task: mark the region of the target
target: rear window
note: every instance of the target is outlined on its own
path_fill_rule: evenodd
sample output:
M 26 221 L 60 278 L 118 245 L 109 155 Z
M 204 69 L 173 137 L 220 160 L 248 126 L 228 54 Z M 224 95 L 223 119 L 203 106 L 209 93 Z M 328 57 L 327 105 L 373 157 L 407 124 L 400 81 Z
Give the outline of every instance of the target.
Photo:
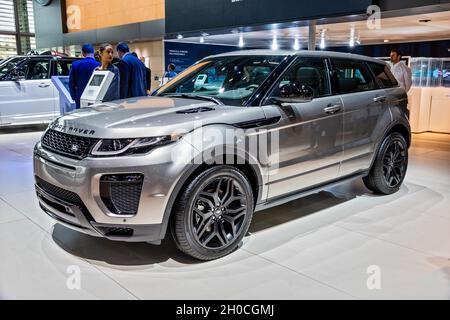
M 368 63 L 374 74 L 376 78 L 379 82 L 384 88 L 390 88 L 398 86 L 398 82 L 397 81 L 391 72 L 388 66 L 384 64 L 383 64 L 371 62 Z
M 367 91 L 377 89 L 376 83 L 371 75 L 364 62 L 360 61 L 351 60 L 343 59 L 333 59 L 335 69 L 339 88 L 339 93 L 343 94 Z

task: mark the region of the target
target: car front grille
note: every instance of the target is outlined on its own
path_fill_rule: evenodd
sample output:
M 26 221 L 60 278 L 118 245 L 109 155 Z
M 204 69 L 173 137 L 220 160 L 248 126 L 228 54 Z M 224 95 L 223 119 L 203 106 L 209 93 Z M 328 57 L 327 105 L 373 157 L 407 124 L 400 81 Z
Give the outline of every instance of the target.
M 113 214 L 122 215 L 137 215 L 143 184 L 143 174 L 121 174 L 119 175 L 106 175 L 101 178 L 100 183 L 100 192 L 101 198 L 105 205 Z
M 50 129 L 44 135 L 41 142 L 44 148 L 59 154 L 72 158 L 78 159 L 82 159 L 88 156 L 93 147 L 98 143 L 99 139 L 90 138 L 86 137 L 78 136 L 60 132 Z

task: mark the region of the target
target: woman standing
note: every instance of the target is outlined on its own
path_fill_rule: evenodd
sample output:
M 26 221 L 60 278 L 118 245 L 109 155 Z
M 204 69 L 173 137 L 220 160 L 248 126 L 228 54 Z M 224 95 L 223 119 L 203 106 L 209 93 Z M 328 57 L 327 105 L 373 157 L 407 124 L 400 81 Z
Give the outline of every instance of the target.
M 104 97 L 103 102 L 118 100 L 120 99 L 120 73 L 118 68 L 112 64 L 114 56 L 114 50 L 112 44 L 102 44 L 99 50 L 101 61 L 101 66 L 96 69 L 97 70 L 105 71 L 109 71 L 113 73 L 114 77 Z

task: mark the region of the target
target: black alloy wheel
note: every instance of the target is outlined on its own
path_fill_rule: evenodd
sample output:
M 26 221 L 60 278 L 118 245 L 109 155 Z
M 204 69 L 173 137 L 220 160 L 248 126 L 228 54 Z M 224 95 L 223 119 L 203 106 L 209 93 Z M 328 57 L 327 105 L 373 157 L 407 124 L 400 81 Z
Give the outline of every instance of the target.
M 229 254 L 238 247 L 249 228 L 253 216 L 254 202 L 252 186 L 244 173 L 237 168 L 232 166 L 221 165 L 209 168 L 202 172 L 189 182 L 178 198 L 172 217 L 171 229 L 173 237 L 179 249 L 195 258 L 202 260 L 213 260 Z
M 203 246 L 208 249 L 216 249 L 225 247 L 239 235 L 244 223 L 248 209 L 246 196 L 243 193 L 244 188 L 236 179 L 230 176 L 225 175 L 212 179 L 200 192 L 197 196 L 192 209 L 193 211 L 191 221 L 197 240 Z
M 386 184 L 391 188 L 397 188 L 402 182 L 404 178 L 406 171 L 406 161 L 407 157 L 406 155 L 407 151 L 401 141 L 397 140 L 393 140 L 389 145 L 386 151 L 385 156 L 383 160 L 383 173 L 385 180 Z
M 382 194 L 387 195 L 397 192 L 400 188 L 405 178 L 408 166 L 408 145 L 404 137 L 399 132 L 394 132 L 386 137 L 382 143 L 377 153 L 373 164 L 368 176 L 363 178 L 363 180 L 367 188 L 377 194 Z

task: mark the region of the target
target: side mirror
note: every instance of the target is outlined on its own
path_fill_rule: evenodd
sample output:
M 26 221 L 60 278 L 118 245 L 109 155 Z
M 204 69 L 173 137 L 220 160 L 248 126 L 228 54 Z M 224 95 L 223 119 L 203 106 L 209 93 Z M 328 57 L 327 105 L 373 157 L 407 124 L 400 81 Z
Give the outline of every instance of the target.
M 280 98 L 287 99 L 292 98 L 293 94 L 294 96 L 296 91 L 297 91 L 295 85 L 293 84 L 285 84 L 280 88 L 280 92 L 279 94 Z
M 314 92 L 312 88 L 308 86 L 304 85 L 298 86 L 295 84 L 285 84 L 280 89 L 279 96 L 276 98 L 285 102 L 296 103 L 309 102 L 313 100 L 314 96 Z

